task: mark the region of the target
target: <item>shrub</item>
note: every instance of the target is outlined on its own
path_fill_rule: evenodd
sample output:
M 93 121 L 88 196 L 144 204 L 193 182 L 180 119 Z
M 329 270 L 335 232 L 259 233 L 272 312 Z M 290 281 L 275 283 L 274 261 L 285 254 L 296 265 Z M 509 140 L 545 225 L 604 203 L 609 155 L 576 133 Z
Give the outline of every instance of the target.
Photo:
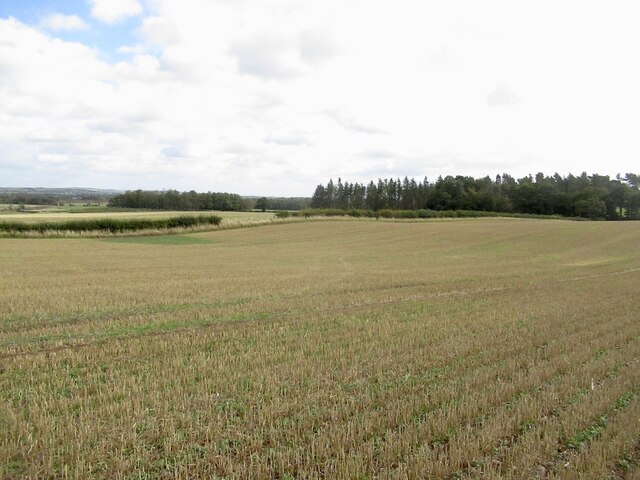
M 36 232 L 43 233 L 57 231 L 79 232 L 100 231 L 115 233 L 131 232 L 144 230 L 159 229 L 185 228 L 203 225 L 219 225 L 222 219 L 218 216 L 208 215 L 190 216 L 185 215 L 161 219 L 119 218 L 111 218 L 46 222 L 33 223 L 13 222 L 0 222 L 0 232 L 17 233 Z
M 330 209 L 310 209 L 296 213 L 305 217 L 320 216 L 348 216 L 357 218 L 361 217 L 393 219 L 417 219 L 440 218 L 473 218 L 496 217 L 527 218 L 543 218 L 566 219 L 569 218 L 556 215 L 541 215 L 495 212 L 468 210 L 430 210 L 426 209 L 414 210 L 395 210 L 391 209 L 371 210 L 366 210 L 356 209 L 352 210 Z

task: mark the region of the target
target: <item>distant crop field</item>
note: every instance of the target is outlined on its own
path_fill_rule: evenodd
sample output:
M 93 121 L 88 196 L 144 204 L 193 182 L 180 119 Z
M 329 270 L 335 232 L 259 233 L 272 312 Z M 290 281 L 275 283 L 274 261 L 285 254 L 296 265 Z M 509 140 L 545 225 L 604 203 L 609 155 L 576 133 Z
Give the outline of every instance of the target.
M 637 305 L 640 291 L 640 223 L 505 219 L 468 219 L 444 221 L 311 221 L 161 237 L 86 239 L 0 239 L 0 478 L 398 478 L 640 478 L 640 325 Z
M 45 210 L 37 213 L 20 213 L 16 212 L 4 215 L 0 215 L 0 222 L 7 221 L 22 221 L 32 223 L 47 221 L 56 221 L 90 219 L 101 218 L 168 218 L 185 215 L 196 215 L 213 214 L 223 217 L 223 223 L 228 223 L 252 221 L 267 220 L 274 218 L 274 214 L 269 212 L 231 212 L 209 211 L 165 211 L 157 210 L 135 211 L 122 211 L 118 210 L 114 211 L 82 212 L 72 213 L 67 211 L 59 212 L 50 212 Z
M 4 204 L 0 203 L 0 219 L 6 215 L 19 215 L 44 214 L 65 213 L 86 211 L 88 212 L 107 209 L 106 202 L 92 203 L 88 205 L 87 202 L 75 202 L 71 203 L 62 203 L 58 205 L 17 204 Z M 25 209 L 21 211 L 20 206 Z

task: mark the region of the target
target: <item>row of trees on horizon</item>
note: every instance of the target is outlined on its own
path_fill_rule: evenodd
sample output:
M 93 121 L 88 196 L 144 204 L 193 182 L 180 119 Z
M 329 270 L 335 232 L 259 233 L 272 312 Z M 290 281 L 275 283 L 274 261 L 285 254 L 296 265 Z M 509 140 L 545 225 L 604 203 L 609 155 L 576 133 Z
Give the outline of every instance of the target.
M 136 208 L 170 210 L 207 210 L 230 211 L 241 211 L 249 209 L 251 205 L 244 198 L 237 194 L 212 192 L 198 193 L 194 191 L 180 192 L 176 190 L 159 191 L 150 191 L 136 190 L 126 192 L 113 196 L 109 201 L 108 206 L 122 208 Z
M 557 173 L 549 177 L 541 173 L 516 179 L 508 174 L 479 178 L 467 176 L 440 176 L 434 183 L 425 178 L 418 182 L 414 178 L 378 179 L 367 184 L 343 182 L 340 177 L 335 183 L 332 178 L 326 185 L 319 184 L 311 198 L 247 198 L 233 193 L 161 191 L 129 191 L 113 196 L 109 202 L 109 207 L 178 210 L 207 210 L 240 211 L 254 208 L 276 210 L 299 210 L 304 208 L 351 210 L 422 210 L 451 211 L 462 210 L 542 215 L 559 215 L 573 217 L 617 219 L 640 219 L 640 175 L 629 173 L 612 177 L 597 174 L 589 175 L 585 172 L 578 176 L 570 174 L 564 178 Z
M 302 210 L 310 206 L 310 197 L 275 197 L 267 198 L 243 197 L 237 194 L 212 192 L 200 193 L 194 191 L 180 192 L 176 190 L 160 191 L 154 191 L 134 190 L 115 195 L 109 200 L 108 207 L 123 208 L 158 209 L 167 210 L 203 210 L 242 211 L 255 209 L 268 210 Z
M 336 183 L 331 179 L 326 185 L 317 185 L 311 200 L 311 208 L 352 210 L 359 209 L 376 211 L 385 209 L 398 210 L 464 210 L 549 215 L 560 215 L 574 217 L 617 219 L 640 219 L 640 176 L 631 173 L 613 178 L 597 174 L 589 175 L 585 172 L 578 176 L 570 175 L 563 177 L 558 174 L 547 176 L 541 173 L 516 179 L 507 174 L 497 175 L 494 180 L 488 176 L 478 179 L 468 176 L 440 176 L 433 184 L 425 177 L 421 183 L 412 178 L 383 179 L 367 184 L 343 182 L 340 177 Z

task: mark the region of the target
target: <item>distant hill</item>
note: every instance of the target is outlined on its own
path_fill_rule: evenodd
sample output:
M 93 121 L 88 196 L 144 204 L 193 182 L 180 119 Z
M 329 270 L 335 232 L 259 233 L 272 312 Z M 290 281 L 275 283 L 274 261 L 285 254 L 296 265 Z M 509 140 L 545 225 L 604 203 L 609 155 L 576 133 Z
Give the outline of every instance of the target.
M 104 198 L 108 198 L 122 192 L 120 190 L 108 189 L 84 188 L 79 187 L 59 188 L 31 187 L 0 187 L 0 195 L 23 194 L 37 196 L 48 196 L 74 199 Z
M 105 202 L 109 200 L 120 192 L 116 190 L 109 189 L 79 188 L 74 187 L 66 188 L 21 187 L 0 187 L 0 203 L 4 204 L 33 205 L 58 205 L 69 202 L 83 202 L 96 203 Z

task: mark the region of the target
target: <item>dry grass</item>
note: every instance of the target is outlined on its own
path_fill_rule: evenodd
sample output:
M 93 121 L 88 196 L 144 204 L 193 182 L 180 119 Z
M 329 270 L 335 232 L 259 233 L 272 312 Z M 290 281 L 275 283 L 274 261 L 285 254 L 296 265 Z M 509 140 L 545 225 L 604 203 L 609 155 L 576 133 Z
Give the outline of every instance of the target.
M 640 460 L 640 327 L 636 309 L 640 281 L 640 224 L 491 219 L 432 222 L 337 221 L 305 222 L 177 236 L 122 239 L 0 239 L 0 403 L 0 478 L 536 478 L 637 478 Z
M 306 220 L 302 218 L 281 220 L 269 212 L 210 212 L 205 214 L 201 211 L 176 212 L 170 211 L 112 211 L 108 212 L 80 213 L 63 212 L 30 214 L 18 213 L 11 216 L 0 217 L 0 238 L 89 238 L 151 236 L 162 236 L 227 229 L 242 228 L 273 223 L 289 223 Z M 156 224 L 184 217 L 215 217 L 221 220 L 217 223 L 205 221 L 190 226 L 166 228 Z M 114 228 L 106 227 L 98 228 L 97 221 L 104 225 L 114 225 Z M 140 222 L 155 223 L 156 225 L 141 226 Z
M 185 215 L 195 215 L 214 214 L 222 217 L 226 223 L 232 222 L 265 221 L 272 219 L 275 215 L 270 212 L 231 212 L 209 211 L 169 211 L 159 210 L 133 211 L 95 212 L 84 213 L 56 212 L 45 211 L 34 213 L 13 213 L 10 215 L 0 216 L 0 222 L 5 221 L 22 221 L 30 223 L 36 223 L 46 221 L 59 221 L 104 218 L 168 218 Z

